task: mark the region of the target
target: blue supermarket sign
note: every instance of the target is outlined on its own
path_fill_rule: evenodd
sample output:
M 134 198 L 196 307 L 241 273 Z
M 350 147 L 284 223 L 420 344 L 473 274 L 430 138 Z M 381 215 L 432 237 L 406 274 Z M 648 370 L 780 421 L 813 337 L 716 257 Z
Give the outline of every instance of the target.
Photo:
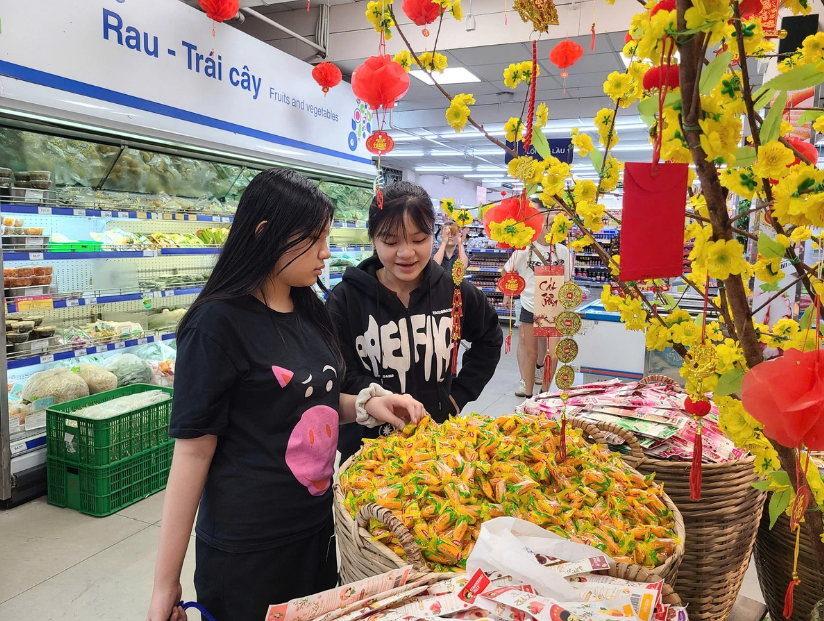
M 551 155 L 563 162 L 571 164 L 573 157 L 573 151 L 570 138 L 550 138 L 548 141 Z M 545 159 L 535 151 L 534 145 L 530 145 L 528 151 L 524 153 L 523 142 L 518 140 L 517 147 L 518 156 L 528 155 L 540 161 Z M 505 163 L 509 163 L 513 157 L 509 152 L 505 152 Z M 516 144 L 507 140 L 506 144 L 510 149 L 516 150 Z

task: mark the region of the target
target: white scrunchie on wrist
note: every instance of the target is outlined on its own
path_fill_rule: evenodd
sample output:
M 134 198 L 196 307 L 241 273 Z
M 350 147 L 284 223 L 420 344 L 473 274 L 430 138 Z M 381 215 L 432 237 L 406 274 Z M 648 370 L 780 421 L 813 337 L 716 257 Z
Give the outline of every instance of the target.
M 376 419 L 369 414 L 365 408 L 367 402 L 374 397 L 382 397 L 394 394 L 378 384 L 372 383 L 370 386 L 360 391 L 356 401 L 356 422 L 361 425 L 371 428 L 384 424 L 383 422 Z

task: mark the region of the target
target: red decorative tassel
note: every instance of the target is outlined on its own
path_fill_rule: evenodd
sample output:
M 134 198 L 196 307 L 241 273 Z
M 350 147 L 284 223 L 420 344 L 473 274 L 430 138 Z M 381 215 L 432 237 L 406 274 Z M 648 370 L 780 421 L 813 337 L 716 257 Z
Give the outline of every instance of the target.
M 702 424 L 699 419 L 694 441 L 693 451 L 693 455 L 690 474 L 690 499 L 694 501 L 700 500 L 701 496 L 702 478 L 702 454 L 703 450 L 702 439 Z
M 566 418 L 565 413 L 562 413 L 561 419 L 561 423 L 560 444 L 558 454 L 559 462 L 562 463 L 566 460 Z
M 382 210 L 383 204 L 383 194 L 380 188 L 379 187 L 376 191 L 376 195 L 377 203 L 378 205 L 380 210 Z
M 794 604 L 794 589 L 796 585 L 800 584 L 801 581 L 795 577 L 790 583 L 786 592 L 785 596 L 785 600 L 783 612 L 784 617 L 789 620 L 792 616 Z
M 544 359 L 544 364 L 542 384 L 542 390 L 544 385 L 548 389 L 551 384 L 551 358 L 548 352 Z
M 453 341 L 452 363 L 451 368 L 451 372 L 453 376 L 457 374 L 458 352 L 460 345 L 460 340 Z
M 512 337 L 513 336 L 511 330 L 505 340 L 505 355 L 510 353 L 511 351 Z
M 591 32 L 591 51 L 594 51 L 596 39 L 595 22 L 592 23 Z
M 524 152 L 527 153 L 531 145 L 536 96 L 537 76 L 537 40 L 532 40 L 532 77 L 530 85 L 529 98 L 529 104 L 527 120 L 523 145 Z

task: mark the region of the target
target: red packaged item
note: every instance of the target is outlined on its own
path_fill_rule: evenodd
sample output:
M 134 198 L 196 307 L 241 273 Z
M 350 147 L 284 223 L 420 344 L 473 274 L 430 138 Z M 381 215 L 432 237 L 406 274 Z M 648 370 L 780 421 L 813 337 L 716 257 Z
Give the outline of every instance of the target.
M 624 189 L 620 255 L 620 281 L 633 281 L 681 276 L 683 269 L 684 243 L 684 229 L 689 168 L 687 164 L 661 163 L 653 169 L 652 163 L 626 163 L 624 173 Z

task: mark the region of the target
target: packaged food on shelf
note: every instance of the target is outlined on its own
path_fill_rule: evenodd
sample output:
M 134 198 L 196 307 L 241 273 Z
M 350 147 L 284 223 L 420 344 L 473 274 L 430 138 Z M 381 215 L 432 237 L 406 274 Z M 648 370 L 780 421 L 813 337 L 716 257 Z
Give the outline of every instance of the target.
M 34 329 L 36 325 L 34 321 L 26 320 L 21 320 L 23 321 L 18 321 L 16 326 L 17 332 L 22 333 L 26 333 L 30 332 Z
M 87 363 L 81 363 L 78 368 L 78 373 L 87 384 L 91 395 L 96 394 L 117 388 L 117 376 L 98 365 Z
M 38 326 L 33 329 L 32 334 L 32 338 L 49 338 L 54 336 L 56 330 L 56 326 Z
M 228 236 L 229 229 L 224 227 L 225 228 L 211 228 L 199 230 L 196 233 L 197 236 L 204 244 L 220 246 L 224 245 Z
M 18 277 L 30 277 L 34 276 L 34 267 L 18 267 L 16 275 Z
M 118 387 L 126 386 L 132 384 L 151 383 L 154 376 L 153 370 L 147 362 L 132 354 L 127 353 L 110 358 L 104 368 L 108 371 L 112 373 L 117 377 Z
M 7 343 L 13 344 L 17 344 L 26 342 L 29 338 L 29 334 L 24 332 L 23 333 L 15 331 L 11 332 L 6 332 L 6 339 Z
M 165 309 L 159 313 L 149 315 L 148 320 L 148 326 L 149 330 L 168 330 L 176 327 L 188 309 L 183 308 L 173 310 Z
M 54 398 L 53 404 L 57 404 L 83 397 L 89 396 L 89 389 L 86 383 L 77 373 L 73 373 L 68 367 L 60 367 L 40 372 L 34 374 L 25 382 L 21 396 L 23 401 L 31 403 L 50 398 Z
M 174 375 L 175 361 L 170 359 L 171 360 L 157 361 L 149 360 L 147 361 L 152 369 L 154 377 L 152 383 L 155 385 L 165 387 L 174 387 Z
M 75 326 L 71 326 L 57 330 L 58 342 L 62 345 L 69 346 L 75 349 L 82 347 L 86 347 L 90 345 L 94 342 L 94 337 L 87 331 Z

